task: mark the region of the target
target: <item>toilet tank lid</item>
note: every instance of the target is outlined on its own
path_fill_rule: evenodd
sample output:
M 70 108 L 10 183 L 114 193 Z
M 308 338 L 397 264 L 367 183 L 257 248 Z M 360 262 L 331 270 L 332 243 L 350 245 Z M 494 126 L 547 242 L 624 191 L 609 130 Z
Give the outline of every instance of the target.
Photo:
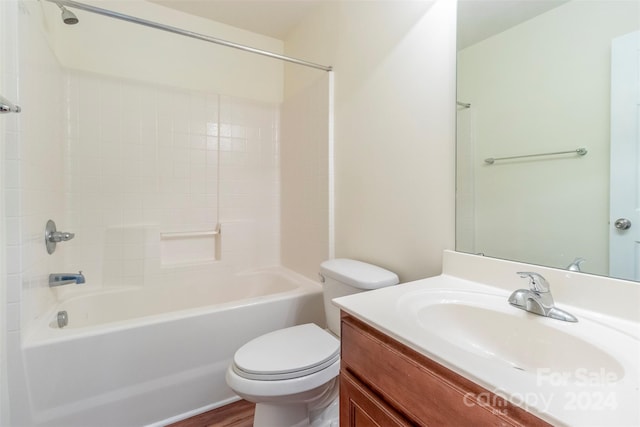
M 399 280 L 398 276 L 394 273 L 378 266 L 355 260 L 349 259 L 339 258 L 322 262 L 320 266 L 321 274 L 325 276 L 346 284 L 355 288 L 368 290 L 380 288 L 397 284 Z

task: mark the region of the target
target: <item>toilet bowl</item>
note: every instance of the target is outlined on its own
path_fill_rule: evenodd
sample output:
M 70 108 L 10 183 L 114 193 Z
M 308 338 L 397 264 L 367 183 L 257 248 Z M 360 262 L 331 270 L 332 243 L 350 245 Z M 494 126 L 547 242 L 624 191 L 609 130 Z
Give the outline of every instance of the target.
M 332 298 L 397 284 L 399 278 L 393 273 L 379 267 L 353 260 L 337 259 L 321 263 L 321 275 L 324 283 L 323 292 L 329 330 L 325 330 L 314 324 L 303 324 L 267 333 L 248 342 L 235 353 L 233 362 L 227 370 L 226 381 L 230 388 L 241 397 L 256 404 L 254 427 L 338 427 L 338 376 L 340 367 L 339 311 L 331 302 Z
M 313 423 L 309 419 L 309 412 L 328 406 L 337 396 L 338 386 L 336 381 L 340 365 L 339 339 L 314 324 L 304 324 L 275 331 L 261 336 L 249 342 L 239 349 L 226 375 L 227 384 L 240 396 L 246 400 L 258 403 L 254 423 L 255 427 L 276 426 L 331 426 L 320 422 Z

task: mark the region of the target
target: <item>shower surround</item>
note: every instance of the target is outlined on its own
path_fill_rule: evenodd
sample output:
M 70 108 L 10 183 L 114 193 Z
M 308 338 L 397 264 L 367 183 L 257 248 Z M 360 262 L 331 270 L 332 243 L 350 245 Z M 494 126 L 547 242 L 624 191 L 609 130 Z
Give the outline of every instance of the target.
M 68 118 L 67 123 L 68 136 L 65 151 L 66 216 L 69 229 L 76 231 L 76 241 L 67 248 L 65 269 L 72 271 L 82 269 L 89 282 L 109 286 L 155 283 L 172 276 L 171 272 L 191 265 L 223 260 L 239 271 L 279 264 L 279 106 L 227 96 L 175 89 L 78 72 L 69 72 L 67 79 Z M 187 238 L 174 250 L 170 247 L 176 232 L 213 231 L 221 224 L 221 236 L 206 236 Z M 210 250 L 203 249 L 201 243 L 209 246 Z
M 47 272 L 83 270 L 88 286 L 136 286 L 170 281 L 199 274 L 208 275 L 223 263 L 238 272 L 279 264 L 279 106 L 240 98 L 171 88 L 62 69 L 62 97 L 66 104 L 59 153 L 42 156 L 40 164 L 32 165 L 22 162 L 20 172 L 27 177 L 42 170 L 46 159 L 59 158 L 58 176 L 49 185 L 63 203 L 51 214 L 60 226 L 75 233 L 74 239 L 59 246 L 55 254 L 42 257 L 32 276 L 33 298 L 25 300 L 23 320 L 27 324 L 52 303 L 46 280 Z M 162 238 L 180 232 L 215 232 L 219 226 L 221 235 L 195 236 L 174 244 L 175 238 Z M 40 239 L 35 237 L 39 224 L 35 221 L 29 226 L 35 228 L 29 246 L 34 253 L 39 253 Z M 29 139 L 42 141 L 45 135 Z M 25 135 L 31 131 L 25 126 Z

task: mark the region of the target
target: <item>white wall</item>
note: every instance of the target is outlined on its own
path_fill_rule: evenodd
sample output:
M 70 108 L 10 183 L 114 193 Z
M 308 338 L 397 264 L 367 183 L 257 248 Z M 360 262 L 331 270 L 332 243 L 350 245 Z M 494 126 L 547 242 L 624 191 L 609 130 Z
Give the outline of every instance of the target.
M 52 38 L 56 54 L 62 65 L 69 68 L 188 89 L 200 90 L 270 102 L 282 101 L 283 79 L 283 65 L 281 61 L 138 25 L 74 9 L 81 22 L 72 26 L 62 24 L 59 10 L 55 4 L 44 1 L 39 5 L 47 11 L 44 24 Z M 283 45 L 282 41 L 184 13 L 149 2 L 138 0 L 91 0 L 84 3 L 106 9 L 194 32 L 277 53 L 282 53 Z M 174 105 L 167 108 L 180 109 L 184 106 Z
M 286 98 L 282 106 L 281 181 L 281 258 L 284 265 L 316 281 L 320 263 L 330 257 L 331 250 L 330 233 L 329 188 L 330 98 L 330 74 L 323 71 L 315 71 L 312 75 L 317 78 L 314 83 Z
M 286 40 L 285 52 L 294 57 L 313 51 L 314 61 L 333 66 L 335 71 L 336 256 L 356 258 L 383 266 L 397 272 L 404 281 L 437 274 L 441 271 L 442 250 L 454 246 L 455 20 L 456 2 L 448 0 L 433 1 L 327 2 L 294 30 Z M 285 73 L 285 100 L 322 79 L 312 70 L 304 70 L 287 66 Z
M 600 274 L 608 274 L 609 138 L 610 47 L 612 38 L 639 29 L 639 3 L 631 1 L 580 1 L 568 3 L 459 52 L 458 61 L 458 99 L 472 104 L 471 109 L 460 112 L 459 117 L 472 120 L 472 130 L 466 135 L 474 140 L 474 147 L 460 145 L 460 150 L 473 154 L 473 167 L 458 171 L 461 180 L 475 180 L 476 216 L 475 248 L 459 248 L 494 256 L 565 268 L 576 257 L 585 257 L 584 270 Z M 588 155 L 578 158 L 574 156 L 484 164 L 483 158 L 570 150 L 586 146 Z M 467 230 L 471 228 L 467 217 Z

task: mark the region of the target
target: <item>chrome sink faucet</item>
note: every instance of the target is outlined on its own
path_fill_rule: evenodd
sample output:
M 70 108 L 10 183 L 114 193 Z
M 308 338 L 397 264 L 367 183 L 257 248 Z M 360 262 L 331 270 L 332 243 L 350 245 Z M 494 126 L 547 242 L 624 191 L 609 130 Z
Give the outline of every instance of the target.
M 516 307 L 535 314 L 564 321 L 573 322 L 579 321 L 576 317 L 565 311 L 556 307 L 551 293 L 549 284 L 543 276 L 534 272 L 517 272 L 520 277 L 529 279 L 529 289 L 519 289 L 513 292 L 507 301 Z
M 70 284 L 81 284 L 85 283 L 85 277 L 80 270 L 78 274 L 72 273 L 57 273 L 49 275 L 49 286 L 52 287 Z

